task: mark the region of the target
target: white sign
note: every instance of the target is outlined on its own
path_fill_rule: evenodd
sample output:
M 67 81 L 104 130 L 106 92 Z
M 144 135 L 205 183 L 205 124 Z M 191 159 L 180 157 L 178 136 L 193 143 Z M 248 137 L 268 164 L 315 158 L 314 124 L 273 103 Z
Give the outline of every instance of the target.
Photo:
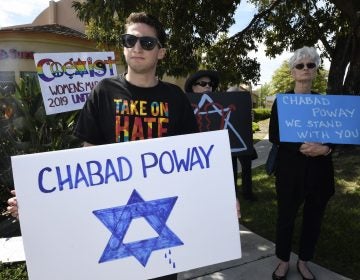
M 16 237 L 8 238 L 0 238 L 0 262 L 4 263 L 24 261 L 26 259 L 25 258 L 22 239 L 21 235 Z
M 48 279 L 57 280 L 93 279 L 122 280 L 148 279 L 240 258 L 241 252 L 229 139 L 227 130 L 215 131 L 163 138 L 19 156 L 12 157 L 13 174 L 20 208 L 20 221 L 29 276 L 30 280 Z
M 101 79 L 108 77 L 112 77 L 117 75 L 115 60 L 115 56 L 113 52 L 85 52 L 81 53 L 35 53 L 34 58 L 46 112 L 46 115 L 76 110 L 78 110 L 82 108 L 90 92 Z

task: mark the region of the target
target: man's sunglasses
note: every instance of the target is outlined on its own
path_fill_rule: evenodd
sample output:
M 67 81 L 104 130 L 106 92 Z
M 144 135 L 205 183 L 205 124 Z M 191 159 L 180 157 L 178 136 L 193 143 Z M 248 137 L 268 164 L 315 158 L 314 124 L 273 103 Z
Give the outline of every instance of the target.
M 308 69 L 312 69 L 316 67 L 316 64 L 314 63 L 309 63 L 303 64 L 305 63 L 301 63 L 297 64 L 293 67 L 299 70 L 302 70 L 305 66 L 305 64 Z
M 209 82 L 203 81 L 198 82 L 194 83 L 194 85 L 198 85 L 202 87 L 204 87 L 208 85 L 208 86 L 213 87 L 214 85 L 215 84 L 211 81 Z
M 159 45 L 160 48 L 162 48 L 162 46 L 158 39 L 154 37 L 148 36 L 137 37 L 137 36 L 129 34 L 123 34 L 122 36 L 121 34 L 122 45 L 127 48 L 133 48 L 137 42 L 139 40 L 142 48 L 149 51 L 154 49 L 156 45 Z

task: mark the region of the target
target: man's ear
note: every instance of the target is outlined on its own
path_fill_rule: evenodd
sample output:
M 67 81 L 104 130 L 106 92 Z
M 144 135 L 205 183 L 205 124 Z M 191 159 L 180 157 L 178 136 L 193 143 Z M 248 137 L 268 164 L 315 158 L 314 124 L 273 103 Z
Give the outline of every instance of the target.
M 166 53 L 166 49 L 164 48 L 160 48 L 158 54 L 158 59 L 160 60 L 164 58 Z

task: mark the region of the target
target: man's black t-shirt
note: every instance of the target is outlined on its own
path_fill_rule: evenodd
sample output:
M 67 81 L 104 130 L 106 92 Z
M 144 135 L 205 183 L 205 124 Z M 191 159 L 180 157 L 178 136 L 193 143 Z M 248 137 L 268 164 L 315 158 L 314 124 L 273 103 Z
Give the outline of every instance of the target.
M 96 145 L 130 141 L 193 133 L 198 131 L 198 129 L 192 108 L 186 96 L 178 86 L 160 81 L 156 86 L 148 88 L 137 87 L 127 82 L 123 75 L 115 78 L 107 78 L 101 81 L 91 93 L 80 114 L 75 131 L 75 135 L 86 142 Z

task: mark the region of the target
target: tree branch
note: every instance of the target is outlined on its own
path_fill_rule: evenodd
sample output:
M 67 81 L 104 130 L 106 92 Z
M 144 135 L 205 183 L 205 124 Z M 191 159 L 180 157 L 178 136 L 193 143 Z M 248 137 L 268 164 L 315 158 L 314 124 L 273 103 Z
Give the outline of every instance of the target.
M 347 0 L 348 1 L 340 0 L 327 0 L 332 3 L 336 6 L 337 10 L 338 9 L 351 21 L 352 25 L 355 25 L 358 20 L 357 12 L 360 12 L 360 6 L 359 2 L 355 1 L 351 1 Z
M 320 40 L 324 46 L 329 56 L 332 57 L 334 53 L 334 51 L 332 47 L 330 45 L 327 39 L 324 34 L 325 34 L 321 29 L 319 23 L 314 20 L 311 19 L 312 25 Z M 318 11 L 318 9 L 316 5 L 317 1 L 318 0 L 312 0 L 313 8 L 314 6 L 315 11 Z
M 274 0 L 268 5 L 269 6 L 262 11 L 262 12 L 255 14 L 253 18 L 249 24 L 241 31 L 233 35 L 232 37 L 228 38 L 228 40 L 238 40 L 244 36 L 244 34 L 254 26 L 258 21 L 260 19 L 266 18 L 271 11 L 283 1 L 284 0 Z

